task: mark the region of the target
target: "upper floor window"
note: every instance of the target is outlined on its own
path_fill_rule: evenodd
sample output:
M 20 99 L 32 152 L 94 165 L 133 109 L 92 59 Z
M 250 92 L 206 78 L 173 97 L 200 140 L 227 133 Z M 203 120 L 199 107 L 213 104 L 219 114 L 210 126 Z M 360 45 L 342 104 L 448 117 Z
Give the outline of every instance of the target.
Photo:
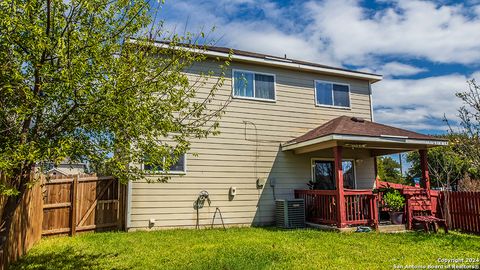
M 315 95 L 316 105 L 325 106 L 329 106 L 346 108 L 350 108 L 350 92 L 349 85 L 345 84 L 336 83 L 321 81 L 315 81 Z
M 233 70 L 233 96 L 236 97 L 251 99 L 255 99 L 271 101 L 275 101 L 275 76 L 272 74 L 259 73 L 247 71 L 237 70 Z
M 186 158 L 185 154 L 183 154 L 179 156 L 177 161 L 169 167 L 168 172 L 168 173 L 175 174 L 182 174 L 186 173 Z M 164 173 L 167 171 L 164 164 L 163 163 L 165 163 L 165 159 L 164 157 L 162 164 L 153 164 L 155 163 L 149 162 L 149 160 L 147 156 L 144 160 L 143 169 L 150 172 L 155 173 Z

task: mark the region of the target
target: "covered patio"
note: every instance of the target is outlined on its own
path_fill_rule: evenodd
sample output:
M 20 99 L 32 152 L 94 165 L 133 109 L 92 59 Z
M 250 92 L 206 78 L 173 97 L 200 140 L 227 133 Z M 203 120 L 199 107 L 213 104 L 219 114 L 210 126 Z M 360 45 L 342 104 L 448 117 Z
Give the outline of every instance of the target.
M 429 148 L 448 144 L 448 142 L 442 139 L 353 117 L 341 116 L 330 121 L 282 145 L 282 151 L 292 151 L 297 155 L 317 152 L 329 157 L 324 161 L 312 163 L 312 188 L 308 190 L 294 190 L 295 197 L 305 199 L 307 222 L 335 226 L 339 228 L 350 226 L 365 225 L 377 227 L 379 222 L 378 205 L 378 194 L 373 190 L 379 187 L 376 164 L 376 157 L 391 154 L 413 151 L 419 151 L 422 171 L 421 180 L 421 190 L 430 198 L 430 184 L 427 159 L 427 152 Z M 350 178 L 355 177 L 355 173 L 350 172 L 355 164 L 361 164 L 362 171 L 371 170 L 375 176 L 365 181 L 362 186 L 370 188 L 359 189 L 355 179 L 355 184 L 350 184 Z M 347 150 L 351 159 L 351 167 L 344 159 L 344 154 Z M 367 163 L 366 160 L 373 160 Z

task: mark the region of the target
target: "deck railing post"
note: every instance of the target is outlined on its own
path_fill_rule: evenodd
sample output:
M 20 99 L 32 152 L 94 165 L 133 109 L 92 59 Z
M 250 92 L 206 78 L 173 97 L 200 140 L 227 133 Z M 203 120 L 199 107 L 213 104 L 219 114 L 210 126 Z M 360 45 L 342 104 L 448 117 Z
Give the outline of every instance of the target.
M 380 180 L 378 174 L 378 163 L 377 156 L 374 156 L 373 158 L 374 162 L 374 166 L 375 182 L 375 188 L 378 188 L 379 186 L 379 182 Z
M 372 201 L 373 207 L 372 211 L 374 227 L 377 231 L 379 223 L 378 200 L 378 194 L 373 194 L 373 203 Z
M 421 169 L 422 173 L 422 180 L 424 184 L 424 188 L 428 191 L 430 190 L 430 182 L 428 165 L 427 152 L 426 148 L 421 150 L 419 150 L 420 160 Z
M 337 197 L 337 227 L 341 228 L 346 227 L 346 213 L 345 211 L 346 209 L 344 192 L 343 179 L 342 158 L 343 146 L 336 146 L 333 148 L 334 164 L 335 174 Z
M 71 191 L 71 203 L 70 212 L 71 210 L 70 217 L 71 217 L 70 224 L 70 235 L 73 236 L 76 234 L 77 222 L 77 199 L 78 179 L 78 175 L 74 175 L 72 183 L 70 193 Z

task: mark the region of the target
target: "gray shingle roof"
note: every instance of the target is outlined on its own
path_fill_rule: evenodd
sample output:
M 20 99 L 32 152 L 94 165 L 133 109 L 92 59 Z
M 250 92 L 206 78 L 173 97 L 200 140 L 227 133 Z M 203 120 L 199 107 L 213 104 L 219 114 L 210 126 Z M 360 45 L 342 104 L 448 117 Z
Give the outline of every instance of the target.
M 365 120 L 358 118 L 345 116 L 341 116 L 334 119 L 288 142 L 289 143 L 298 143 L 329 135 L 337 134 L 338 135 L 351 135 L 375 137 L 392 136 L 406 137 L 410 139 L 447 141 L 444 139 L 440 138 L 394 127 Z

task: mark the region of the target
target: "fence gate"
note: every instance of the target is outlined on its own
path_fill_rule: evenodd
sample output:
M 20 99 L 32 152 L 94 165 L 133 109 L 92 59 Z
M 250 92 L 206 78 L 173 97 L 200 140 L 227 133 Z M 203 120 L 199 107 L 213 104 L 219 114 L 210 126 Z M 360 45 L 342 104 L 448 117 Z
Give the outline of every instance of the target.
M 65 234 L 69 233 L 73 235 L 78 231 L 94 231 L 117 229 L 122 229 L 124 224 L 124 188 L 112 177 L 102 177 L 86 175 L 56 177 L 43 183 L 43 212 L 42 235 Z

